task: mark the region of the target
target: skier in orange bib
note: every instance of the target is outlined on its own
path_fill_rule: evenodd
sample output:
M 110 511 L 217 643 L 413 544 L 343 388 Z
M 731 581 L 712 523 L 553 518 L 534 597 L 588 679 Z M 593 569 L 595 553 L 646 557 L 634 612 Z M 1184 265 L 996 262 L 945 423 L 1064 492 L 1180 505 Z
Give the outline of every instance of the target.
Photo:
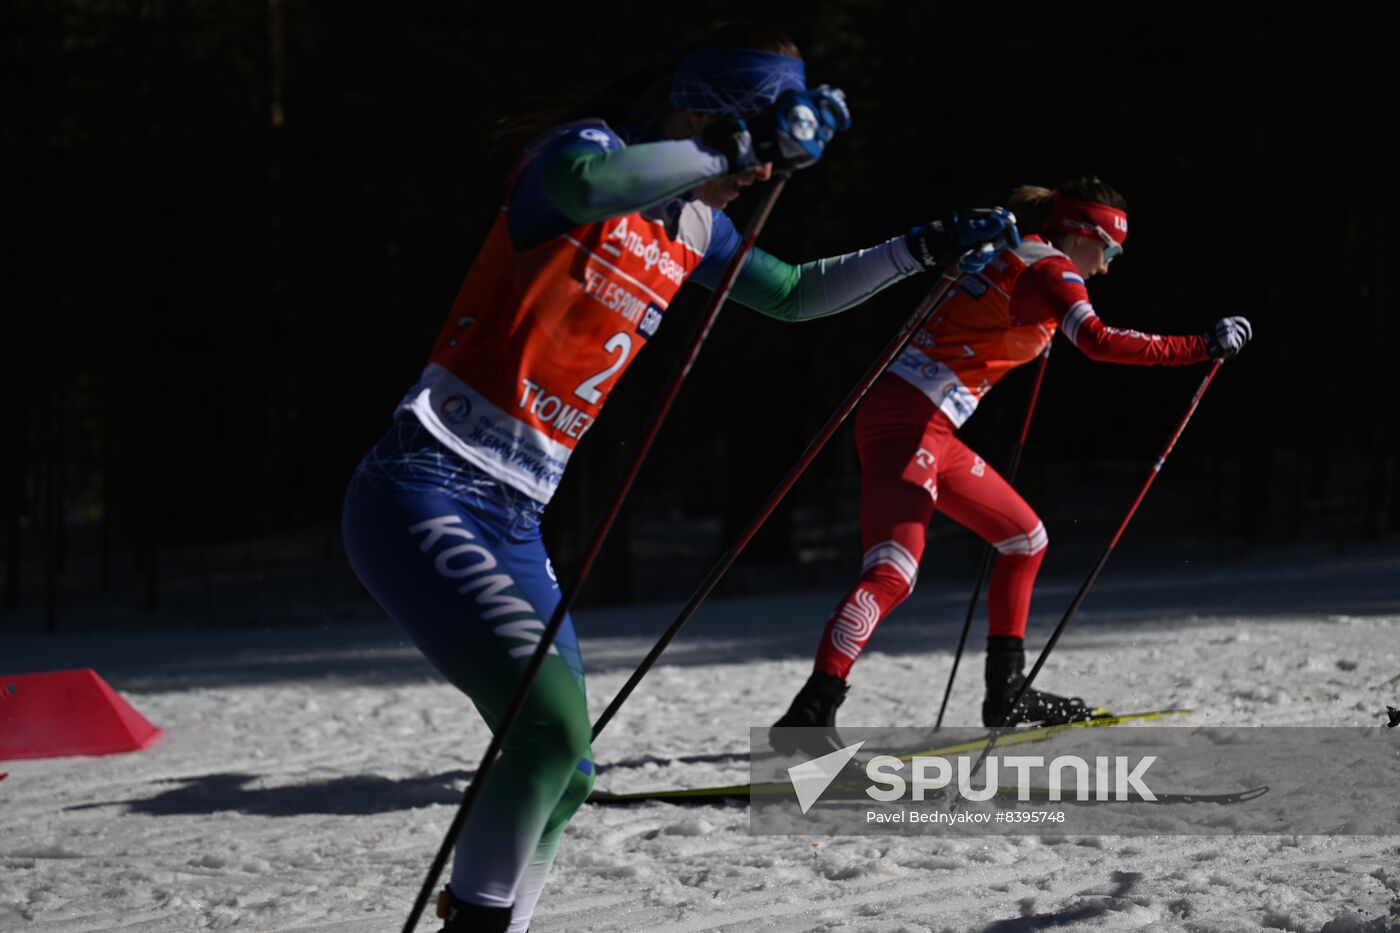
M 774 170 L 811 166 L 849 119 L 843 94 L 829 87 L 807 88 L 803 63 L 789 39 L 759 27 L 733 25 L 683 54 L 669 75 L 669 108 L 634 127 L 588 111 L 540 135 L 526 147 L 497 220 L 467 276 L 419 380 L 404 397 L 392 428 L 359 466 L 346 497 L 342 528 L 348 556 L 361 582 L 494 730 L 561 594 L 540 536 L 539 521 L 575 449 L 625 370 L 661 325 L 673 295 L 689 279 L 713 288 L 740 251 L 740 237 L 722 209 L 746 187 L 769 179 Z M 592 787 L 593 764 L 582 660 L 572 622 L 566 619 L 456 845 L 449 886 L 440 904 L 446 933 L 522 931 L 528 927 L 565 827 Z M 755 248 L 746 256 L 731 296 L 738 302 L 787 322 L 846 311 L 885 287 L 934 265 L 956 260 L 966 269 L 984 264 L 1016 231 L 1005 211 L 986 209 L 952 216 L 858 252 L 793 266 Z M 636 83 L 643 94 L 653 89 L 650 79 Z
M 819 754 L 841 745 L 835 730 L 835 711 L 846 695 L 848 674 L 881 620 L 912 592 L 924 551 L 927 523 L 937 510 L 978 534 L 999 551 L 988 594 L 989 621 L 982 719 L 986 726 L 1025 722 L 1056 723 L 1092 717 L 1095 709 L 1081 700 L 1030 689 L 1014 713 L 1009 706 L 1024 681 L 1024 637 L 1033 585 L 1049 541 L 1044 525 L 1020 495 L 955 433 L 1005 373 L 1038 357 L 1058 331 L 1092 360 L 1135 365 L 1190 365 L 1236 355 L 1251 336 L 1250 323 L 1242 317 L 1223 318 L 1206 335 L 1166 336 L 1112 327 L 1100 320 L 1089 299 L 1085 280 L 1108 271 L 1110 262 L 1121 253 L 1128 234 L 1126 201 L 1098 178 L 1082 178 L 1052 189 L 1018 188 L 1007 201 L 1023 229 L 1037 232 L 998 254 L 982 271 L 962 274 L 955 289 L 871 390 L 857 414 L 855 431 L 862 472 L 861 512 L 864 559 L 859 582 L 838 604 L 822 633 L 813 672 L 776 726 L 827 727 L 823 738 L 805 750 Z M 793 738 L 774 733 L 774 740 L 786 752 Z

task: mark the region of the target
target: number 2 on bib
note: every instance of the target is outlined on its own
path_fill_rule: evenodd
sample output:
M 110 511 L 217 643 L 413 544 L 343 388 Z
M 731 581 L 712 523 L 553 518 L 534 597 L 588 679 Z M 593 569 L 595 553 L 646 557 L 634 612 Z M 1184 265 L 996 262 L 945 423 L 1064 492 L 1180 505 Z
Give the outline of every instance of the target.
M 592 404 L 598 404 L 603 394 L 598 387 L 607 379 L 619 371 L 625 364 L 632 350 L 632 340 L 630 335 L 625 332 L 618 332 L 606 341 L 603 348 L 610 353 L 618 353 L 617 358 L 606 368 L 585 380 L 574 390 L 574 394 Z

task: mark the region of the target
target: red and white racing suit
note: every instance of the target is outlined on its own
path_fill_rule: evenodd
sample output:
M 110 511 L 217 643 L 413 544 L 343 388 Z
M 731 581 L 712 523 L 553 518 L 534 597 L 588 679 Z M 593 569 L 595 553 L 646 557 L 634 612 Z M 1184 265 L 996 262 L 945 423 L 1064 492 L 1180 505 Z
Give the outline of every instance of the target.
M 1038 357 L 1059 329 L 1084 354 L 1098 361 L 1141 365 L 1188 365 L 1208 360 L 1204 337 L 1166 336 L 1109 327 L 1096 316 L 1083 280 L 1068 257 L 1039 237 L 1030 235 L 1014 250 L 1005 250 L 981 273 L 963 275 L 948 297 L 867 396 L 856 416 L 856 439 L 863 472 L 861 494 L 863 569 L 857 585 L 841 600 L 827 624 L 817 654 L 815 671 L 845 678 L 881 620 L 912 592 L 924 549 L 928 522 L 936 509 L 978 534 L 999 551 L 989 594 L 989 635 L 1024 636 L 1033 585 L 1049 539 L 1035 512 L 997 472 L 954 434 L 974 411 L 979 401 L 1007 372 Z

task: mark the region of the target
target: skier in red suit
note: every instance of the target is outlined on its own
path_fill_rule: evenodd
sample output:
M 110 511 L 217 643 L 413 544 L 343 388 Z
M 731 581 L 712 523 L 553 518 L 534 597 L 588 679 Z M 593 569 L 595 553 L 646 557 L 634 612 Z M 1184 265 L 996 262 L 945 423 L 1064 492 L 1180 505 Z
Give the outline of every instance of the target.
M 1205 335 L 1167 336 L 1113 327 L 1100 320 L 1089 299 L 1085 280 L 1107 271 L 1127 239 L 1126 201 L 1098 178 L 1082 178 L 1054 189 L 1018 188 L 1008 201 L 1023 231 L 1037 232 L 998 254 L 981 272 L 967 273 L 864 400 L 855 420 L 855 433 L 863 473 L 861 498 L 863 567 L 857 584 L 837 605 L 820 639 L 813 673 L 776 726 L 830 726 L 814 753 L 834 741 L 835 711 L 846 695 L 848 674 L 881 620 L 912 592 L 924 550 L 928 522 L 938 510 L 978 534 L 999 551 L 990 586 L 984 725 L 1029 722 L 1054 723 L 1091 717 L 1096 711 L 1081 700 L 1030 689 L 1013 714 L 1009 707 L 1024 681 L 1024 638 L 1032 589 L 1049 541 L 1044 525 L 1023 498 L 955 433 L 1001 376 L 1044 353 L 1057 330 L 1092 360 L 1133 365 L 1190 365 L 1236 355 L 1252 335 L 1244 317 L 1223 318 Z M 793 741 L 774 733 L 780 747 Z

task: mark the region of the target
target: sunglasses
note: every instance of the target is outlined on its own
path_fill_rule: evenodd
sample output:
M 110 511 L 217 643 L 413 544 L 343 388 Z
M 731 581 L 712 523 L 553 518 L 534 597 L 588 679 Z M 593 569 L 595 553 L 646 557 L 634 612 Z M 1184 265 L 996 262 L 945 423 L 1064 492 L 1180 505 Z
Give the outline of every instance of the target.
M 1104 262 L 1109 263 L 1123 252 L 1123 247 L 1119 244 L 1100 226 L 1094 225 L 1094 230 L 1104 244 Z

